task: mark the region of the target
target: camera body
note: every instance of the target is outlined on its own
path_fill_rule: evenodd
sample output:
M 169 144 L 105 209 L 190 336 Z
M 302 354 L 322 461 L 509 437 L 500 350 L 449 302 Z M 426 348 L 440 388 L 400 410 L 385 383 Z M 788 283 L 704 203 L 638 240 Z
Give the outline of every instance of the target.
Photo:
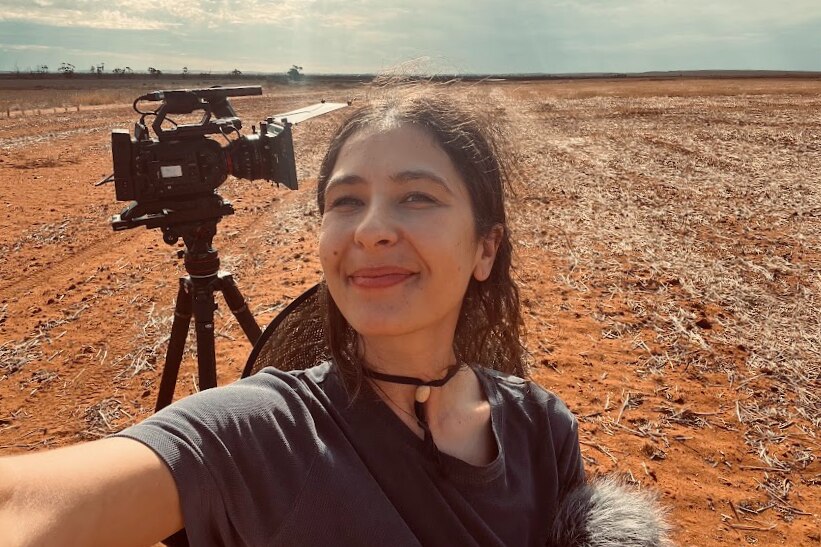
M 133 200 L 143 203 L 168 199 L 181 198 L 215 190 L 227 177 L 226 151 L 215 141 L 206 137 L 178 141 L 136 140 L 125 129 L 112 131 L 112 149 L 116 197 L 120 202 Z
M 167 199 L 183 198 L 202 193 L 213 192 L 230 175 L 251 180 L 263 179 L 278 182 L 291 189 L 297 189 L 297 183 L 290 125 L 278 126 L 262 122 L 261 127 L 264 132 L 241 136 L 224 147 L 213 139 L 203 136 L 188 137 L 178 140 L 137 139 L 123 129 L 115 129 L 112 133 L 112 149 L 116 198 L 120 201 L 134 200 L 142 203 Z
M 259 131 L 249 135 L 241 135 L 242 124 L 228 101 L 229 96 L 262 95 L 260 86 L 158 91 L 139 97 L 134 103 L 135 110 L 143 116 L 135 126 L 133 137 L 124 128 L 112 131 L 112 151 L 116 200 L 133 202 L 116 220 L 115 229 L 128 228 L 146 217 L 168 216 L 178 209 L 191 209 L 190 205 L 215 194 L 215 190 L 225 181 L 228 175 L 251 180 L 263 179 L 280 183 L 291 189 L 297 189 L 297 182 L 291 126 L 287 121 L 277 122 L 272 117 L 260 123 Z M 178 125 L 168 118 L 168 114 L 190 114 L 196 110 L 203 110 L 203 117 L 199 124 Z M 136 107 L 139 101 L 163 101 L 156 111 L 142 112 Z M 156 116 L 151 127 L 158 138 L 151 138 L 145 120 L 148 115 Z M 222 135 L 228 142 L 224 147 L 210 135 Z M 167 120 L 172 127 L 163 127 Z

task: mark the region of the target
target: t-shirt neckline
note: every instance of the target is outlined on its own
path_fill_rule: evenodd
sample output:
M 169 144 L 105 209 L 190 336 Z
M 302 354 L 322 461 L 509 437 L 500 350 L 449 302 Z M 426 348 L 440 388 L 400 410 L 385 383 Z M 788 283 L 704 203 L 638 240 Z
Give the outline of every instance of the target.
M 496 457 L 486 465 L 474 465 L 444 452 L 440 452 L 440 460 L 441 470 L 448 479 L 454 482 L 466 485 L 483 485 L 498 478 L 504 470 L 503 429 L 503 407 L 497 387 L 487 376 L 482 367 L 470 365 L 470 369 L 474 372 L 490 405 L 491 415 L 491 428 L 496 450 Z M 410 448 L 419 452 L 431 468 L 437 468 L 437 463 L 426 455 L 424 442 L 400 419 L 369 385 L 363 384 L 363 391 L 360 395 L 360 401 L 371 408 L 362 408 L 366 412 L 374 412 L 396 436 Z

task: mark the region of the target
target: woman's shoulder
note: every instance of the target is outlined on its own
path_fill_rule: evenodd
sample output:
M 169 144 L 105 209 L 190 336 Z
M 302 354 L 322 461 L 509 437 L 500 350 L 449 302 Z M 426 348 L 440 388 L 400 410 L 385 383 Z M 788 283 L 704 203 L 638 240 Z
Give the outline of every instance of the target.
M 131 437 L 155 447 L 172 440 L 195 447 L 199 445 L 198 439 L 219 439 L 224 446 L 241 446 L 250 431 L 265 431 L 266 442 L 274 442 L 277 438 L 292 445 L 300 444 L 310 455 L 319 442 L 317 431 L 318 421 L 326 422 L 328 404 L 321 385 L 332 374 L 328 364 L 320 364 L 310 369 L 288 372 L 267 367 L 253 375 L 223 386 L 208 389 L 180 399 L 139 423 L 123 431 L 118 435 Z
M 324 383 L 332 376 L 332 368 L 327 362 L 308 369 L 295 371 L 282 371 L 269 366 L 250 376 L 226 385 L 202 391 L 183 398 L 148 419 L 165 419 L 173 421 L 199 422 L 209 427 L 220 428 L 224 423 L 231 424 L 237 421 L 274 420 L 277 416 L 288 415 L 296 422 L 299 415 L 308 420 L 316 407 L 316 402 L 325 389 Z
M 331 363 L 326 361 L 309 368 L 285 371 L 272 367 L 263 368 L 254 374 L 226 386 L 224 395 L 252 399 L 262 399 L 268 401 L 272 398 L 287 401 L 293 399 L 298 399 L 311 406 L 319 399 L 325 400 L 331 391 L 335 392 L 338 381 L 336 368 Z
M 325 383 L 336 374 L 335 368 L 330 361 L 324 361 L 310 368 L 285 371 L 272 367 L 267 367 L 260 370 L 255 374 L 244 379 L 240 382 L 247 382 L 252 384 L 259 383 L 270 386 L 282 385 L 297 386 L 308 384 L 313 384 L 320 385 Z
M 573 424 L 577 421 L 562 399 L 556 394 L 530 379 L 526 379 L 486 367 L 478 366 L 474 367 L 490 388 L 499 398 L 499 402 L 508 408 L 514 407 L 533 417 L 539 414 L 545 415 L 552 422 L 558 421 Z

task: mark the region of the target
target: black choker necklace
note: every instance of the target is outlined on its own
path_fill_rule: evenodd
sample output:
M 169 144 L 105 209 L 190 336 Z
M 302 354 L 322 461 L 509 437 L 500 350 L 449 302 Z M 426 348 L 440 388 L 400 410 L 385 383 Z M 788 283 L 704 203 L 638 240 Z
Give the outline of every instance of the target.
M 414 411 L 419 425 L 422 429 L 424 433 L 424 441 L 427 452 L 439 463 L 440 459 L 439 451 L 434 442 L 432 436 L 426 417 L 424 403 L 429 399 L 432 387 L 439 387 L 443 386 L 458 373 L 461 368 L 459 364 L 449 367 L 447 374 L 442 378 L 438 380 L 426 381 L 413 377 L 387 374 L 375 371 L 367 367 L 363 367 L 364 375 L 370 378 L 383 381 L 407 385 L 416 385 L 417 387 L 415 394 Z

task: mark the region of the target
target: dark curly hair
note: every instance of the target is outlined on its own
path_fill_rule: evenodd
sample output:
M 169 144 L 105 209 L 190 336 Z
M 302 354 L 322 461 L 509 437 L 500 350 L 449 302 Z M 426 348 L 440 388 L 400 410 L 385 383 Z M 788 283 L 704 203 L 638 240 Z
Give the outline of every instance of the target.
M 406 124 L 424 129 L 448 156 L 466 184 L 471 200 L 477 237 L 486 236 L 495 225 L 502 225 L 504 231 L 490 275 L 483 283 L 471 278 L 464 297 L 454 339 L 454 352 L 461 362 L 478 364 L 521 377 L 527 376 L 526 353 L 520 341 L 523 331 L 518 288 L 512 276 L 512 246 L 505 208 L 505 191 L 509 190 L 508 169 L 500 146 L 503 136 L 497 120 L 476 108 L 465 108 L 465 102 L 457 103 L 445 89 L 433 89 L 429 86 L 409 86 L 382 93 L 354 111 L 335 133 L 320 167 L 317 190 L 317 200 L 320 213 L 324 213 L 325 206 L 324 197 L 325 189 L 342 147 L 350 137 L 361 131 L 393 127 Z M 360 390 L 363 378 L 356 333 L 337 307 L 323 282 L 320 299 L 325 319 L 325 330 L 328 347 L 341 372 L 348 390 L 355 394 Z

